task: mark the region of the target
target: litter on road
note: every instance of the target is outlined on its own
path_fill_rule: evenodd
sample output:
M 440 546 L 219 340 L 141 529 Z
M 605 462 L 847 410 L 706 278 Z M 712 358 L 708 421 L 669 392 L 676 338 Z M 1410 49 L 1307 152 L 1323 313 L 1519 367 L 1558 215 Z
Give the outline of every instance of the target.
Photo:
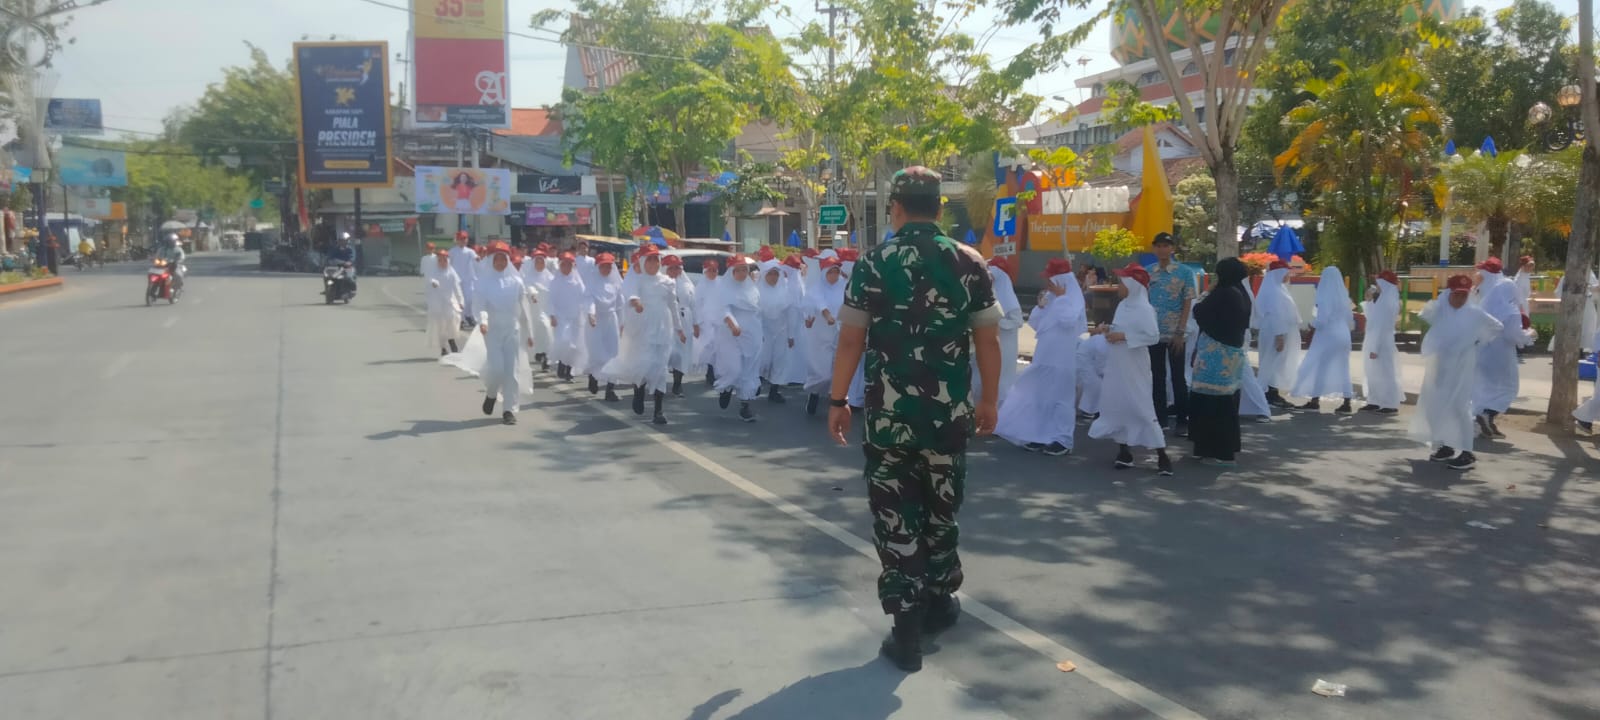
M 1326 697 L 1345 697 L 1348 685 L 1337 683 L 1331 683 L 1321 679 L 1318 679 L 1311 688 L 1312 692 L 1318 695 Z

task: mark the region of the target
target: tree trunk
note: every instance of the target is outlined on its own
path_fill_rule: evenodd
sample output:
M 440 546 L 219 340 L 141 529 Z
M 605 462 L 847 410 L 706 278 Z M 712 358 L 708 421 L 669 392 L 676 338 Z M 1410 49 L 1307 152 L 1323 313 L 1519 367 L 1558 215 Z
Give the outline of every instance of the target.
M 1511 253 L 1508 244 L 1510 223 L 1508 218 L 1501 216 L 1492 216 L 1484 220 L 1490 236 L 1490 256 L 1501 257 L 1503 262 L 1509 262 L 1509 258 L 1517 257 Z
M 680 237 L 688 237 L 689 235 L 686 226 L 686 207 L 684 201 L 680 200 L 673 204 L 674 221 L 676 226 L 674 229 Z
M 1553 347 L 1552 391 L 1547 410 L 1547 423 L 1563 428 L 1571 428 L 1578 389 L 1577 362 L 1583 340 L 1581 336 L 1583 303 L 1587 301 L 1587 274 L 1597 255 L 1596 234 L 1600 229 L 1600 153 L 1595 138 L 1600 137 L 1600 98 L 1596 97 L 1593 0 L 1579 0 L 1578 27 L 1579 47 L 1577 67 L 1582 96 L 1580 106 L 1582 119 L 1589 142 L 1583 153 L 1577 200 L 1567 253 L 1566 276 L 1572 281 L 1564 283 Z
M 1240 224 L 1239 191 L 1239 178 L 1232 148 L 1224 148 L 1220 160 L 1210 168 L 1216 184 L 1217 222 L 1217 260 L 1238 256 L 1239 240 L 1237 228 Z

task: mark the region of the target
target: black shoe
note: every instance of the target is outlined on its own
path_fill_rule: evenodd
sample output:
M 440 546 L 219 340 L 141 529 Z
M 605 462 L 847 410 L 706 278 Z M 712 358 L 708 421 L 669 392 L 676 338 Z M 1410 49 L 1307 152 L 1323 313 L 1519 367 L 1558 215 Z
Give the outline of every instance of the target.
M 743 422 L 750 423 L 756 422 L 757 418 L 751 410 L 748 402 L 742 402 L 739 417 Z
M 894 626 L 880 648 L 881 654 L 902 671 L 909 673 L 919 671 L 922 667 L 922 655 L 921 642 L 923 611 L 919 609 L 910 612 L 896 613 Z
M 1442 446 L 1428 458 L 1430 462 L 1444 462 L 1449 460 L 1455 456 L 1455 450 L 1448 446 Z
M 806 408 L 807 415 L 815 415 L 818 409 L 820 401 L 820 395 L 815 393 L 811 393 L 808 398 Z
M 1046 447 L 1044 443 L 1027 443 L 1021 448 L 1028 452 L 1039 452 Z
M 1371 403 L 1366 403 L 1360 408 L 1360 412 L 1376 412 L 1382 409 L 1378 406 Z
M 597 394 L 599 390 L 598 380 L 591 374 L 588 378 L 588 391 L 592 394 Z
M 1475 467 L 1476 461 L 1474 455 L 1469 451 L 1464 451 L 1454 459 L 1449 461 L 1446 466 L 1451 470 L 1464 471 Z
M 678 371 L 672 371 L 673 381 L 671 388 L 672 395 L 679 398 L 683 397 L 682 387 L 683 373 Z
M 937 634 L 954 626 L 960 617 L 961 609 L 959 599 L 953 595 L 935 595 L 930 600 L 924 614 L 922 625 L 923 634 Z
M 492 415 L 496 401 L 494 396 L 487 396 L 482 403 L 482 411 L 484 415 Z
M 1297 406 L 1293 409 L 1304 411 L 1316 411 L 1320 410 L 1320 398 L 1314 398 L 1299 406 Z
M 777 404 L 782 404 L 786 402 L 777 385 L 772 385 L 768 397 L 769 402 Z
M 1396 408 L 1378 408 L 1375 412 L 1380 415 L 1395 415 L 1400 411 Z
M 614 391 L 614 383 L 606 383 L 604 400 L 607 402 L 618 402 L 621 400 Z
M 445 349 L 441 349 L 440 352 L 440 356 L 441 358 L 447 356 L 449 353 L 449 351 Z
M 632 404 L 632 409 L 636 415 L 643 415 L 645 407 L 644 403 L 645 391 L 645 386 L 640 385 L 635 387 Z
M 730 405 L 733 393 L 731 389 L 722 392 L 719 396 L 719 407 L 722 409 L 727 409 Z
M 502 413 L 502 422 L 506 425 L 516 425 L 517 423 L 516 415 L 508 410 Z
M 1171 476 L 1174 474 L 1173 465 L 1169 456 L 1164 451 L 1158 451 L 1158 473 L 1162 476 Z
M 1134 467 L 1134 459 L 1130 449 L 1126 446 L 1122 446 L 1120 449 L 1113 466 L 1117 469 L 1125 469 Z
M 1187 422 L 1175 422 L 1173 430 L 1176 437 L 1185 438 L 1189 437 L 1189 427 Z
M 713 366 L 708 365 L 705 377 L 705 383 L 707 387 L 713 387 L 715 382 L 715 374 Z
M 1071 454 L 1071 449 L 1058 442 L 1053 442 L 1043 449 L 1043 453 L 1050 456 L 1063 456 Z
M 1495 415 L 1489 414 L 1487 422 L 1490 430 L 1494 437 L 1502 438 L 1507 437 L 1498 427 L 1495 421 Z
M 663 409 L 664 393 L 658 390 L 653 393 L 653 417 L 652 422 L 656 425 L 666 425 L 667 421 L 663 413 Z
M 456 341 L 453 339 L 448 339 L 447 342 L 451 353 L 455 353 L 459 351 Z
M 1494 437 L 1494 431 L 1486 415 L 1482 414 L 1478 414 L 1475 418 L 1476 425 L 1481 435 L 1485 437 Z
M 540 371 L 548 373 L 550 369 L 550 367 L 547 359 L 540 361 Z
M 1340 414 L 1351 414 L 1353 411 L 1350 399 L 1345 399 L 1343 403 L 1335 410 L 1335 413 Z
M 1577 427 L 1587 433 L 1593 433 L 1593 423 L 1585 421 L 1577 421 Z

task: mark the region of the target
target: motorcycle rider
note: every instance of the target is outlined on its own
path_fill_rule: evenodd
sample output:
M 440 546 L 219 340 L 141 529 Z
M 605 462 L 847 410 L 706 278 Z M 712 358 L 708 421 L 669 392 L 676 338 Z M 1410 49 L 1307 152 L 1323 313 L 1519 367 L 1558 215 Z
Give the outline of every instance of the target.
M 356 258 L 356 251 L 350 244 L 350 236 L 349 232 L 343 232 L 337 237 L 335 246 L 329 250 L 325 264 L 335 264 L 347 266 L 346 271 L 352 292 L 356 292 L 356 270 L 354 265 Z
M 186 256 L 178 235 L 170 232 L 165 238 L 157 257 L 165 261 L 171 270 L 173 289 L 175 291 L 182 289 L 184 276 L 186 269 L 183 264 Z

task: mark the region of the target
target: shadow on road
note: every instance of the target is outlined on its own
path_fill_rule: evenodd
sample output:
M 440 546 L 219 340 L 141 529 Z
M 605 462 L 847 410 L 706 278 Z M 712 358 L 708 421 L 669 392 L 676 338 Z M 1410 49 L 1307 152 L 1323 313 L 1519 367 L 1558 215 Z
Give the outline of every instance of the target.
M 894 694 L 906 676 L 875 657 L 862 665 L 810 676 L 784 687 L 729 718 L 729 720 L 813 720 L 820 717 L 835 720 L 885 720 L 901 708 L 902 701 Z M 685 720 L 707 720 L 720 708 L 743 693 L 736 689 L 720 693 L 694 709 Z
M 425 420 L 419 421 L 410 421 L 412 425 L 410 429 L 387 431 L 366 436 L 370 440 L 388 440 L 400 437 L 415 437 L 440 433 L 461 431 L 501 424 L 501 419 L 497 416 L 454 421 Z

